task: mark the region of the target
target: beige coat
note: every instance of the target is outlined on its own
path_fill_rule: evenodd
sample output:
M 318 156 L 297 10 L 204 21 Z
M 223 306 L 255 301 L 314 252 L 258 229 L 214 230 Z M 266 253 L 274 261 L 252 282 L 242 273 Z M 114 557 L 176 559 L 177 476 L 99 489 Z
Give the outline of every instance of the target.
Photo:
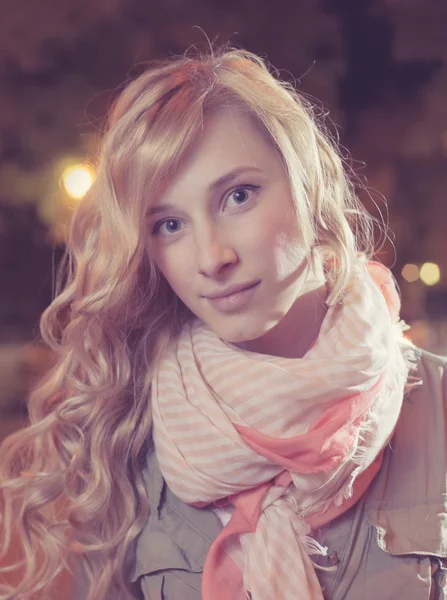
M 423 379 L 423 385 L 413 391 L 405 401 L 394 437 L 386 452 L 381 470 L 362 499 L 351 509 L 322 530 L 313 533 L 329 549 L 328 557 L 319 561 L 321 565 L 338 567 L 334 572 L 317 570 L 326 600 L 447 600 L 446 574 L 447 536 L 447 360 L 421 351 L 419 355 L 417 375 Z M 143 600 L 199 600 L 201 596 L 201 574 L 209 546 L 222 527 L 214 513 L 205 509 L 200 510 L 184 504 L 171 493 L 163 480 L 155 456 L 152 451 L 145 474 L 150 494 L 151 516 L 138 541 L 131 579 Z

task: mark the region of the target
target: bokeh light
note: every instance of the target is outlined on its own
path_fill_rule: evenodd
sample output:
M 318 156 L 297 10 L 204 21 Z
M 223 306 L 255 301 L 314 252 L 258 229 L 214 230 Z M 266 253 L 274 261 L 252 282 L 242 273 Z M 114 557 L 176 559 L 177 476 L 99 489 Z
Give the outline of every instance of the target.
M 435 263 L 427 262 L 422 265 L 419 272 L 419 275 L 422 281 L 425 285 L 430 286 L 437 284 L 440 280 L 440 270 L 439 266 Z
M 92 168 L 86 164 L 79 164 L 74 166 L 69 167 L 64 170 L 62 177 L 63 186 L 70 197 L 78 200 L 85 196 L 85 195 L 93 183 L 94 174 Z
M 408 282 L 412 283 L 413 282 L 417 281 L 419 278 L 419 268 L 414 264 L 406 264 L 403 268 L 401 273 L 403 278 Z

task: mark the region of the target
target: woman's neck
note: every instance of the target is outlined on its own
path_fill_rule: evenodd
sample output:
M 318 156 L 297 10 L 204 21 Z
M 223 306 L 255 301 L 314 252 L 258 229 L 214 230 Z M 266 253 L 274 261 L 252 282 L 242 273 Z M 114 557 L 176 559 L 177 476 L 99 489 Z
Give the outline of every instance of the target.
M 256 339 L 247 341 L 239 346 L 245 349 L 254 352 L 287 358 L 302 358 L 316 341 L 323 321 L 327 312 L 326 300 L 328 295 L 326 283 L 322 283 L 299 297 L 285 316 L 269 331 L 261 337 Z

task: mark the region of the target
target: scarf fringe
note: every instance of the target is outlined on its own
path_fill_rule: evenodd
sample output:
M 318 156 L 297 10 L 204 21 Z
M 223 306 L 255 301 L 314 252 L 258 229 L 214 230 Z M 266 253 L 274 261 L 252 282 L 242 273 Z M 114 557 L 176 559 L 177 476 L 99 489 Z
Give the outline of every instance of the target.
M 409 330 L 410 326 L 403 320 L 400 320 L 395 326 L 398 333 L 398 341 L 407 371 L 407 375 L 406 382 L 404 386 L 404 398 L 408 396 L 411 391 L 416 388 L 422 386 L 423 380 L 410 374 L 417 370 L 418 354 L 417 349 L 409 339 L 404 337 L 404 332 Z
M 356 479 L 368 465 L 365 464 L 369 456 L 368 451 L 369 435 L 374 432 L 376 425 L 375 425 L 374 402 L 372 408 L 367 414 L 359 428 L 356 446 L 356 450 L 352 458 L 353 462 L 358 465 L 350 475 L 348 480 L 341 490 L 330 500 L 324 505 L 323 512 L 333 503 L 337 506 L 341 506 L 346 499 L 352 497 L 354 483 Z M 404 385 L 404 398 L 408 398 L 409 394 L 415 389 L 421 386 L 423 382 L 421 378 L 409 374 L 416 370 L 418 359 L 417 349 L 411 341 L 404 337 L 403 332 L 409 329 L 409 326 L 402 320 L 395 324 L 393 328 L 397 338 L 403 361 L 400 375 L 406 382 Z M 387 394 L 391 391 L 389 383 L 386 383 L 379 394 Z
M 328 553 L 328 547 L 322 545 L 309 534 L 303 535 L 298 534 L 300 533 L 295 532 L 298 539 L 298 543 L 302 544 L 306 553 L 309 557 L 317 555 L 320 556 L 327 557 Z M 329 572 L 336 571 L 337 567 L 336 565 L 328 567 L 320 565 L 311 559 L 310 560 L 314 568 L 320 570 Z M 309 526 L 305 523 L 304 519 L 300 519 L 302 522 L 305 529 L 309 529 Z

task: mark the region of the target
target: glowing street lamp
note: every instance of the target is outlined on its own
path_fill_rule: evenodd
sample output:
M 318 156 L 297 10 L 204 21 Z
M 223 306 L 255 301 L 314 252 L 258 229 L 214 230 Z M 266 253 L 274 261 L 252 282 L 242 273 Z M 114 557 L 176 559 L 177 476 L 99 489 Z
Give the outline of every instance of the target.
M 437 284 L 440 280 L 440 269 L 438 265 L 434 263 L 428 262 L 422 265 L 420 269 L 419 274 L 420 278 L 425 285 L 430 286 Z
M 62 183 L 68 195 L 74 199 L 79 200 L 87 193 L 93 182 L 94 174 L 92 168 L 86 164 L 78 164 L 78 165 L 67 167 L 62 174 Z

